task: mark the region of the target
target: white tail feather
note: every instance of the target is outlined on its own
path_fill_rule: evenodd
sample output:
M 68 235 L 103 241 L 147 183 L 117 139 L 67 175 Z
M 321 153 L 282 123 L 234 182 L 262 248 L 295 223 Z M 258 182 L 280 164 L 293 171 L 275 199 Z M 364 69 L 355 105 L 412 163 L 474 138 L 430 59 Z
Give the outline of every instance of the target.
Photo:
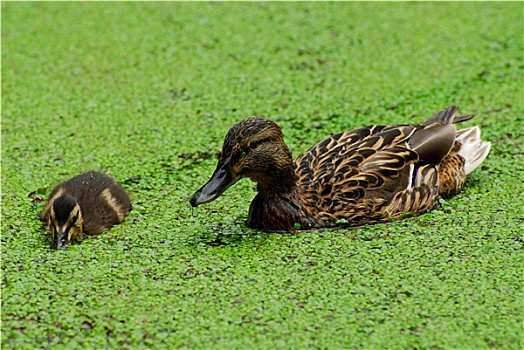
M 483 141 L 480 138 L 481 133 L 478 126 L 468 128 L 457 131 L 456 141 L 461 142 L 462 146 L 458 153 L 465 159 L 465 169 L 466 175 L 470 173 L 482 163 L 490 151 L 491 143 Z

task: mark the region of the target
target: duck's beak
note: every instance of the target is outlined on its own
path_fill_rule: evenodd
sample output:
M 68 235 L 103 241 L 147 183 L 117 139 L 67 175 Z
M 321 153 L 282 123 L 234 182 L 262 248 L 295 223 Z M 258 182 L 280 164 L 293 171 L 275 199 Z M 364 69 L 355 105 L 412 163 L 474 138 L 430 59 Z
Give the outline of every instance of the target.
M 56 250 L 67 247 L 67 232 L 64 227 L 60 227 L 58 233 L 57 231 L 55 236 L 54 234 L 53 241 L 51 247 L 52 249 L 56 249 Z
M 195 207 L 201 204 L 207 203 L 212 201 L 219 197 L 225 190 L 239 180 L 240 176 L 235 173 L 232 169 L 229 161 L 227 161 L 221 165 L 219 164 L 210 180 L 193 195 L 190 200 L 190 204 Z

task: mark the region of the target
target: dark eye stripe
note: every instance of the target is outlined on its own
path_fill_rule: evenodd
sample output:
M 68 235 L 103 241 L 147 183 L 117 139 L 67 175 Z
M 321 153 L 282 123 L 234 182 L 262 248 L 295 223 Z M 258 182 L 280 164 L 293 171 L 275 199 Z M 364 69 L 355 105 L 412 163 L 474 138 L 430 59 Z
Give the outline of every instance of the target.
M 266 139 L 261 139 L 263 140 L 259 140 L 251 142 L 241 153 L 242 156 L 244 156 L 252 150 L 255 149 L 259 144 L 269 141 Z
M 267 141 L 268 140 L 262 139 L 264 140 L 258 140 L 250 143 L 248 147 L 246 148 L 249 149 L 253 149 L 255 148 L 260 144 Z
M 64 236 L 69 238 L 68 239 L 68 241 L 70 237 L 69 236 L 70 229 L 71 229 L 73 225 L 69 225 L 66 229 L 64 233 Z
M 72 225 L 68 227 L 66 231 L 66 234 L 68 241 L 71 241 L 71 232 L 70 228 L 71 229 L 73 225 Z
M 253 141 L 248 145 L 247 145 L 237 153 L 233 157 L 233 159 L 237 160 L 242 157 L 245 157 L 249 152 L 257 147 L 261 144 L 272 140 L 272 138 L 264 138 L 266 139 L 262 139 L 254 141 Z

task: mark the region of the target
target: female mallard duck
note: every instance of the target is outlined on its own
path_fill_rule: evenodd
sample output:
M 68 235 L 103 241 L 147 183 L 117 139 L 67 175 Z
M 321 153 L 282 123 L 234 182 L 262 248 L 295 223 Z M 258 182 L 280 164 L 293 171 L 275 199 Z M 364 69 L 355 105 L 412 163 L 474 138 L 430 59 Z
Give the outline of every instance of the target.
M 471 119 L 475 115 L 457 116 L 458 107 L 453 106 L 436 114 L 421 124 L 404 124 L 389 126 L 378 125 L 365 127 L 335 135 L 322 141 L 294 160 L 284 141 L 280 127 L 272 121 L 257 117 L 245 119 L 231 128 L 226 136 L 216 169 L 209 181 L 192 196 L 189 203 L 194 207 L 214 200 L 241 178 L 247 177 L 256 182 L 258 193 L 251 203 L 247 225 L 252 228 L 268 231 L 292 231 L 296 229 L 316 229 L 339 226 L 349 227 L 384 222 L 408 216 L 420 215 L 433 208 L 440 197 L 447 198 L 460 192 L 465 182 L 465 177 L 483 162 L 490 149 L 490 143 L 480 140 L 480 130 L 477 126 L 457 131 L 454 124 Z
M 128 194 L 111 178 L 103 173 L 90 171 L 76 176 L 56 186 L 51 192 L 45 206 L 40 215 L 40 219 L 53 234 L 52 248 L 57 249 L 63 248 L 76 238 L 83 234 L 90 235 L 97 235 L 124 221 L 131 209 L 131 204 Z

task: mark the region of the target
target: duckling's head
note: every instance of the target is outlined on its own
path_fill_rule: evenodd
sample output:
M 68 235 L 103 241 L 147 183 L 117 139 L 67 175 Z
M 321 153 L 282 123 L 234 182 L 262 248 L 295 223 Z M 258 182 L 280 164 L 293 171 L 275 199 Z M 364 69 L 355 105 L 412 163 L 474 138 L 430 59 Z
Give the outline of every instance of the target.
M 194 207 L 215 200 L 229 187 L 242 178 L 246 177 L 257 182 L 259 191 L 271 189 L 278 192 L 281 188 L 293 185 L 296 180 L 291 154 L 284 142 L 282 132 L 279 126 L 270 120 L 258 117 L 250 117 L 233 126 L 226 135 L 222 150 L 218 157 L 218 164 L 210 180 L 194 194 L 190 200 L 190 204 Z
M 64 194 L 54 200 L 50 208 L 50 213 L 48 225 L 53 235 L 53 241 L 51 247 L 54 249 L 58 249 L 66 247 L 73 239 L 82 234 L 82 216 L 79 204 L 74 197 Z

